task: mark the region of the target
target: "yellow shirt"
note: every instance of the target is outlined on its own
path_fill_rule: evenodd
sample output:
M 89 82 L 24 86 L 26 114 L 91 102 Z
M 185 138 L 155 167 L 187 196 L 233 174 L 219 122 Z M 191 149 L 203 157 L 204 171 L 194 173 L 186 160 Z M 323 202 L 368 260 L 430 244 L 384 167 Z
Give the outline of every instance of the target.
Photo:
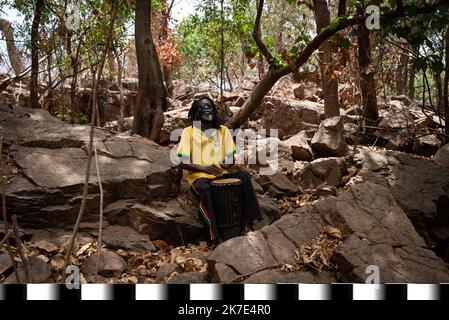
M 193 164 L 205 166 L 216 165 L 220 168 L 219 163 L 225 161 L 225 158 L 231 154 L 235 153 L 236 149 L 232 136 L 229 130 L 226 126 L 221 125 L 219 130 L 213 128 L 209 129 L 204 132 L 197 128 L 192 126 L 185 128 L 182 133 L 180 142 L 177 151 L 177 155 L 182 158 L 189 159 L 191 164 Z M 217 178 L 213 175 L 202 172 L 194 172 L 188 171 L 187 182 L 191 185 L 197 178 L 207 178 L 212 179 Z M 223 173 L 227 173 L 227 170 L 223 170 Z

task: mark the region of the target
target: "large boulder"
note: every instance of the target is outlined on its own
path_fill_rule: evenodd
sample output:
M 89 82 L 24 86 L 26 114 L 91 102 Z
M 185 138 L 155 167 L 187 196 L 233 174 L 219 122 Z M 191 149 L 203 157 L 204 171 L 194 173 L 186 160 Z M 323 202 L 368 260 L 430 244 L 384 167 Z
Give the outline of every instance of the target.
M 402 148 L 411 143 L 413 135 L 416 129 L 414 122 L 414 119 L 410 111 L 406 108 L 402 102 L 395 100 L 389 102 L 389 108 L 383 111 L 382 119 L 377 127 L 381 128 L 375 131 L 376 136 L 387 141 L 386 147 L 389 149 L 395 149 Z
M 130 225 L 139 232 L 143 234 L 148 234 L 151 240 L 155 240 L 159 239 L 174 245 L 185 245 L 190 242 L 198 241 L 205 238 L 205 231 L 204 227 L 199 220 L 197 214 L 197 208 L 192 205 L 185 205 L 178 199 L 173 199 L 165 202 L 159 201 L 154 201 L 149 204 L 135 204 L 130 208 L 129 217 Z
M 311 142 L 311 146 L 313 150 L 317 152 L 321 156 L 344 156 L 347 151 L 347 145 L 344 138 L 343 131 L 343 127 L 344 123 L 342 118 L 337 116 L 326 119 L 322 121 L 318 129 Z
M 90 128 L 82 125 L 71 125 L 55 121 L 46 121 L 53 119 L 49 114 L 43 115 L 44 111 L 40 111 L 39 119 L 34 119 L 22 113 L 22 109 L 0 109 L 0 118 L 3 119 L 1 131 L 4 143 L 4 149 L 9 155 L 10 161 L 0 164 L 2 171 L 9 181 L 5 189 L 8 209 L 15 212 L 22 223 L 29 223 L 37 226 L 72 225 L 76 218 L 81 200 L 81 192 L 85 177 L 85 168 L 87 161 L 87 148 Z M 165 198 L 178 195 L 179 189 L 179 178 L 177 170 L 170 160 L 170 149 L 139 137 L 125 134 L 113 134 L 105 130 L 94 129 L 94 143 L 98 152 L 98 160 L 104 193 L 104 204 L 107 205 L 118 199 L 137 198 L 146 201 L 157 198 Z M 100 199 L 96 172 L 95 161 L 92 160 L 89 181 L 89 193 L 87 198 L 86 219 L 98 213 Z
M 325 113 L 323 105 L 311 101 L 305 100 L 298 101 L 292 100 L 285 102 L 272 97 L 268 97 L 263 108 L 262 125 L 266 130 L 277 129 L 279 138 L 289 135 L 293 135 L 304 129 L 306 129 L 310 126 L 307 124 L 319 125 L 321 114 Z

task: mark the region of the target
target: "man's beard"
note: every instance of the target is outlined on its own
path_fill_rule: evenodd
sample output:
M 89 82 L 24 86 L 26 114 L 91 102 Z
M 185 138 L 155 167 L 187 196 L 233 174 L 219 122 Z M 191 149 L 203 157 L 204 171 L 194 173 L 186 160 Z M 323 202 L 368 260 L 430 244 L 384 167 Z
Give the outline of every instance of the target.
M 203 121 L 208 122 L 212 122 L 214 117 L 213 116 L 212 114 L 202 114 L 201 119 Z

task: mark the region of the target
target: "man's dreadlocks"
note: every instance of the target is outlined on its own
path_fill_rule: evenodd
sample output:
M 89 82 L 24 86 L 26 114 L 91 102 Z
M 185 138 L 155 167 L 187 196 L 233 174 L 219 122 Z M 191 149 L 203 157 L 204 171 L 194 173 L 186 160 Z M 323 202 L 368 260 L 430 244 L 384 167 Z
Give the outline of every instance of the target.
M 219 117 L 218 110 L 213 100 L 206 96 L 203 96 L 193 102 L 188 114 L 188 118 L 193 124 L 193 121 L 201 121 L 201 119 L 198 119 L 196 116 L 197 111 L 203 100 L 207 100 L 208 102 L 212 107 L 214 116 L 212 122 L 212 127 L 216 129 L 220 129 L 220 121 Z

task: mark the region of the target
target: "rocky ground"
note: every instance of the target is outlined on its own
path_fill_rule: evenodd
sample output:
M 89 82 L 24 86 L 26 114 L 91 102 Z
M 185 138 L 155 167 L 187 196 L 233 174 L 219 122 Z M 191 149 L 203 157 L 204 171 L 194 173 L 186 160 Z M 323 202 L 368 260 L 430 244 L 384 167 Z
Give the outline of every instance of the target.
M 279 171 L 272 176 L 258 175 L 263 165 L 249 165 L 264 217 L 253 232 L 227 241 L 214 249 L 203 241 L 208 236 L 196 215 L 196 201 L 178 171 L 170 162 L 170 131 L 187 125 L 187 112 L 192 99 L 202 94 L 202 88 L 178 85 L 164 124 L 162 146 L 137 136 L 117 132 L 117 123 L 111 122 L 104 128 L 96 128 L 94 136 L 104 196 L 103 246 L 98 281 L 116 283 L 275 282 L 365 282 L 367 266 L 379 266 L 381 282 L 408 282 L 427 283 L 449 282 L 449 145 L 441 146 L 438 123 L 442 121 L 417 103 L 404 96 L 387 98 L 380 106 L 381 121 L 374 133 L 377 140 L 369 143 L 360 139 L 364 133 L 359 122 L 360 110 L 342 88 L 340 94 L 346 100 L 340 116 L 323 120 L 323 106 L 316 89 L 281 81 L 247 125 L 251 128 L 279 128 L 279 137 L 258 141 L 262 146 L 276 139 L 279 149 Z M 86 162 L 89 126 L 65 124 L 44 111 L 13 105 L 7 94 L 0 98 L 0 126 L 3 139 L 3 159 L 0 163 L 8 213 L 17 215 L 21 238 L 28 256 L 34 282 L 60 282 L 67 243 L 79 210 Z M 95 163 L 92 163 L 86 214 L 81 225 L 72 262 L 81 268 L 84 282 L 93 282 L 96 262 L 100 196 Z M 225 119 L 240 110 L 248 91 L 242 89 L 225 97 L 225 107 L 221 112 Z M 17 282 L 9 255 L 3 247 L 0 251 L 0 282 L 11 283 Z M 23 266 L 17 254 L 21 276 Z M 0 241 L 5 229 L 0 225 Z M 125 126 L 133 121 L 128 117 Z

